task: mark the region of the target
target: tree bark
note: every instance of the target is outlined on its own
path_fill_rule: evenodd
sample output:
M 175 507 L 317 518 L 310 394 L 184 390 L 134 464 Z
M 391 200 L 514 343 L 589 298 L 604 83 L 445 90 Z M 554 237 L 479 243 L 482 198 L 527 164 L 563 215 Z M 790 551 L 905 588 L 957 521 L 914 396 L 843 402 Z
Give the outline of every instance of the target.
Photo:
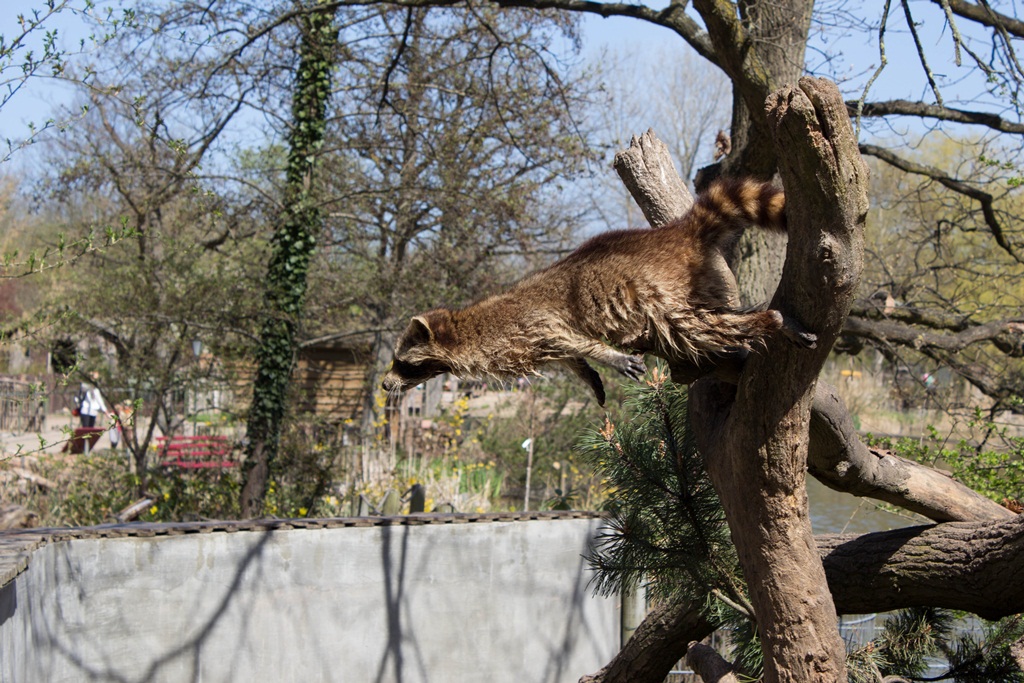
M 686 661 L 689 665 L 701 678 L 706 683 L 739 683 L 739 679 L 733 672 L 732 666 L 721 657 L 715 649 L 709 646 L 692 640 L 687 646 Z
M 997 619 L 1024 611 L 1024 582 L 1020 581 L 1020 569 L 1024 556 L 1024 515 L 1015 515 L 1011 518 L 995 522 L 969 523 L 954 522 L 860 535 L 826 535 L 815 538 L 823 560 L 828 583 L 840 614 L 870 613 L 919 606 L 931 606 L 970 612 L 987 619 Z
M 787 191 L 787 213 L 790 235 L 783 278 L 773 304 L 819 336 L 817 350 L 803 350 L 778 339 L 770 340 L 764 353 L 751 355 L 735 388 L 712 380 L 699 380 L 690 391 L 694 430 L 708 466 L 708 472 L 722 502 L 749 591 L 764 652 L 766 681 L 846 681 L 845 647 L 836 627 L 836 613 L 812 536 L 805 484 L 810 413 L 817 375 L 840 329 L 859 281 L 863 252 L 863 224 L 867 209 L 867 169 L 859 155 L 845 105 L 834 83 L 807 78 L 770 96 L 767 117 L 780 156 L 780 172 Z
M 718 627 L 702 614 L 701 606 L 677 601 L 658 603 L 653 607 L 623 649 L 598 673 L 581 677 L 580 683 L 640 683 L 645 681 L 658 682 L 663 681 L 673 666 L 686 653 L 686 643 L 705 638 Z
M 870 450 L 860 441 L 846 408 L 834 388 L 819 382 L 813 403 L 809 445 L 809 470 L 830 487 L 856 495 L 873 497 L 912 510 L 937 521 L 958 520 L 979 522 L 1013 517 L 1010 511 L 931 468 L 884 453 Z M 692 628 L 693 605 L 678 603 L 665 603 L 653 607 L 634 637 L 605 668 L 583 680 L 607 683 L 663 680 L 672 665 L 685 654 L 685 642 L 705 638 L 707 623 Z M 631 175 L 626 187 L 641 187 L 640 191 L 630 190 L 645 215 L 659 216 L 652 226 L 676 217 L 664 215 L 664 206 L 671 204 L 672 197 L 660 199 L 658 194 L 683 182 L 667 182 L 660 174 L 674 168 L 669 160 L 615 165 L 620 175 Z M 646 157 L 659 147 L 653 140 L 647 139 L 642 144 Z M 649 210 L 646 204 L 653 201 L 661 205 Z M 879 594 L 878 601 L 882 604 L 889 596 Z M 644 167 L 659 169 L 653 173 L 643 172 Z
M 651 226 L 661 226 L 685 214 L 693 204 L 693 199 L 683 179 L 679 176 L 667 146 L 650 129 L 638 138 L 634 135 L 628 148 L 615 155 L 613 166 Z
M 819 380 L 811 413 L 808 465 L 809 472 L 828 487 L 857 496 L 868 497 L 893 504 L 936 521 L 983 521 L 1013 517 L 1011 511 L 956 481 L 946 474 L 934 469 L 897 456 L 888 451 L 868 448 L 860 439 L 844 403 L 834 387 Z

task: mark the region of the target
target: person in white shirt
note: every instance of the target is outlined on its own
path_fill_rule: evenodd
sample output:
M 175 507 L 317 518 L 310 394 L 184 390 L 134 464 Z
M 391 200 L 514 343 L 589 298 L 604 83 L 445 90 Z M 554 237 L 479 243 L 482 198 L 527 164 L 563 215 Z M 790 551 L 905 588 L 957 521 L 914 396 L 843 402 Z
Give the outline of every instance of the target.
M 79 393 L 76 398 L 76 402 L 80 401 L 79 412 L 82 427 L 95 427 L 97 416 L 101 414 L 107 414 L 109 410 L 98 388 L 93 383 L 83 382 L 80 386 Z

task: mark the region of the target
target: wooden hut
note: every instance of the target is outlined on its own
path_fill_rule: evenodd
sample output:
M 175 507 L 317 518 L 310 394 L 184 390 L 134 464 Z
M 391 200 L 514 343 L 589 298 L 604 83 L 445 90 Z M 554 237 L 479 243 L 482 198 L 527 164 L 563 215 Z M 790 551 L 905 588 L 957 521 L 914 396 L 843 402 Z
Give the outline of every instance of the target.
M 292 377 L 296 413 L 325 423 L 359 425 L 366 395 L 370 389 L 367 385 L 367 371 L 371 356 L 371 343 L 363 338 L 346 338 L 338 340 L 322 341 L 303 347 L 300 351 L 297 364 Z

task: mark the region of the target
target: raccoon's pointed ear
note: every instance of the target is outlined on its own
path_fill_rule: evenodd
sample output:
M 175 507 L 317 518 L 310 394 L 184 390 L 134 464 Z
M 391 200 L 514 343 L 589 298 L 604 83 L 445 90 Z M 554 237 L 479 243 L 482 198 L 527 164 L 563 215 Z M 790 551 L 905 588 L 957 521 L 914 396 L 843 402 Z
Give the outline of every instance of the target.
M 420 343 L 428 342 L 433 338 L 429 323 L 425 316 L 416 316 L 411 319 L 410 324 L 405 335 L 408 340 Z
M 447 338 L 450 328 L 451 312 L 445 309 L 436 309 L 414 317 L 410 325 L 410 331 L 415 330 L 415 336 L 425 342 L 442 340 Z

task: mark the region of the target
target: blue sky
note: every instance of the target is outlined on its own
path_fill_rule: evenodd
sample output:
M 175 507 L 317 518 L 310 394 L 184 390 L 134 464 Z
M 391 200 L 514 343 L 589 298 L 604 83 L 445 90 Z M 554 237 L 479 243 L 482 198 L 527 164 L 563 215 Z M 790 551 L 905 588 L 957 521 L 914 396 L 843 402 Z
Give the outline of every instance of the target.
M 652 55 L 652 60 L 664 54 L 666 46 L 682 46 L 682 39 L 669 30 L 632 19 L 620 18 L 602 18 L 588 14 L 584 20 L 584 49 L 587 56 L 599 55 L 601 46 L 611 46 L 620 52 Z M 886 45 L 890 64 L 872 89 L 871 99 L 931 97 L 902 15 L 894 11 L 891 16 Z M 28 131 L 28 121 L 40 126 L 51 115 L 55 104 L 69 103 L 72 89 L 45 78 L 31 81 L 0 110 L 0 138 L 18 138 Z M 815 47 L 837 53 L 840 64 L 837 77 L 850 79 L 840 85 L 848 97 L 857 95 L 879 59 L 874 34 L 852 34 L 838 39 L 835 34 L 816 38 Z M 924 44 L 931 53 L 935 72 L 954 77 L 958 71 L 952 63 L 952 46 L 942 13 L 917 2 L 914 10 L 923 22 L 920 28 Z M 17 28 L 15 16 L 39 3 L 28 0 L 6 0 L 0 15 L 0 32 L 9 37 L 13 36 Z M 65 14 L 57 17 L 52 25 L 59 30 L 65 46 L 74 47 L 83 34 L 79 20 L 73 15 Z M 977 79 L 969 79 L 959 84 L 947 85 L 943 91 L 950 103 L 956 103 L 958 93 L 978 91 Z M 818 61 L 817 52 L 811 50 L 808 57 L 809 64 Z M 971 102 L 973 106 L 995 109 L 996 105 Z

